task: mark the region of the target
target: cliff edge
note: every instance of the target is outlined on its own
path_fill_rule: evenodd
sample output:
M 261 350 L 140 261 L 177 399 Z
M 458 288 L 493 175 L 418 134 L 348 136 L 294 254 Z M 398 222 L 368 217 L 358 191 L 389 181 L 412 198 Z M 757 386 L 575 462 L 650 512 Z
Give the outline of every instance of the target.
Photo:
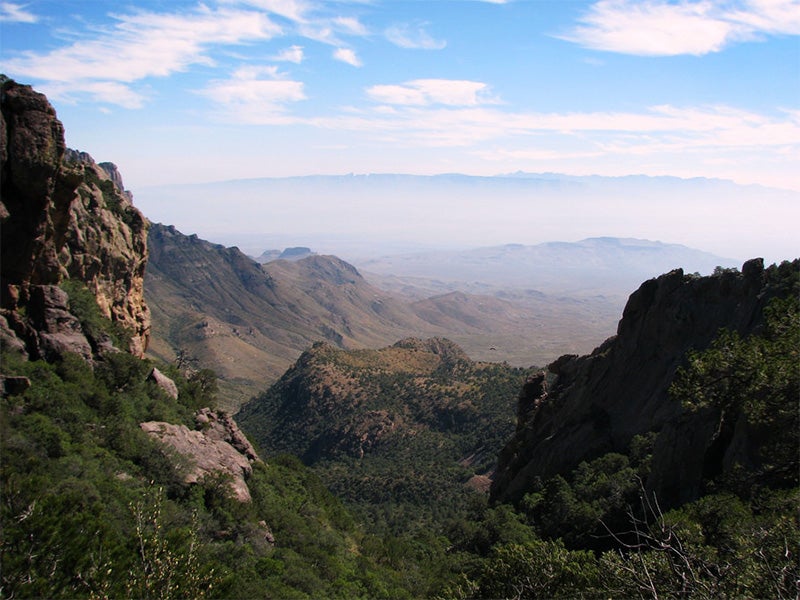
M 703 465 L 716 455 L 721 468 L 728 468 L 734 461 L 723 458 L 747 444 L 733 438 L 727 439 L 725 449 L 714 446 L 724 416 L 716 412 L 688 416 L 679 402 L 669 397 L 668 390 L 678 367 L 685 363 L 687 352 L 707 348 L 723 327 L 744 337 L 759 332 L 764 324 L 764 309 L 772 298 L 797 295 L 800 288 L 800 259 L 765 268 L 760 258 L 746 262 L 741 271 L 723 269 L 709 277 L 690 276 L 676 270 L 646 282 L 630 296 L 616 334 L 587 356 L 563 356 L 550 365 L 547 371 L 528 381 L 518 399 L 516 434 L 501 452 L 491 494 L 493 501 L 518 501 L 536 481 L 543 481 L 609 452 L 626 452 L 634 436 L 653 432 L 659 434 L 653 451 L 654 470 L 646 486 L 669 506 L 697 499 L 703 487 Z
M 70 311 L 69 294 L 58 285 L 67 280 L 78 280 L 90 290 L 103 314 L 126 329 L 130 335 L 129 352 L 143 357 L 150 335 L 150 313 L 143 294 L 144 271 L 147 259 L 147 221 L 133 205 L 131 195 L 123 189 L 121 176 L 112 163 L 96 164 L 89 154 L 66 149 L 63 128 L 47 98 L 30 87 L 0 76 L 0 153 L 2 185 L 0 199 L 0 236 L 2 271 L 0 290 L 0 338 L 4 347 L 13 348 L 33 358 L 46 358 L 68 351 L 88 357 L 106 347 L 108 340 L 93 339 Z

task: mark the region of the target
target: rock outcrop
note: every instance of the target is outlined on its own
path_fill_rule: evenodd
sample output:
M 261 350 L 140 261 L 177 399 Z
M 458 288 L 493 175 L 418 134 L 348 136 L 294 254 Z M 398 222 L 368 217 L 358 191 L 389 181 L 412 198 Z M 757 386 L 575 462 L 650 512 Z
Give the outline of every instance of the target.
M 151 319 L 143 294 L 144 271 L 147 258 L 147 221 L 132 204 L 130 194 L 122 188 L 122 180 L 116 168 L 108 162 L 98 166 L 88 154 L 69 150 L 65 146 L 63 127 L 46 97 L 3 76 L 0 80 L 0 157 L 2 161 L 2 195 L 0 205 L 2 278 L 0 308 L 6 323 L 2 336 L 5 345 L 17 347 L 34 358 L 46 357 L 52 352 L 68 350 L 86 354 L 86 345 L 96 352 L 102 344 L 97 340 L 87 339 L 76 320 L 65 317 L 69 311 L 67 298 L 52 288 L 66 279 L 79 279 L 93 293 L 102 312 L 133 333 L 129 351 L 141 357 L 147 347 Z
M 681 405 L 668 397 L 668 387 L 689 350 L 706 348 L 724 327 L 745 336 L 758 331 L 763 325 L 763 309 L 773 297 L 797 294 L 800 260 L 765 269 L 761 258 L 746 262 L 741 272 L 725 270 L 709 277 L 686 276 L 680 269 L 648 281 L 630 296 L 616 334 L 587 356 L 563 356 L 549 366 L 548 371 L 529 381 L 519 396 L 517 432 L 499 456 L 499 465 L 491 491 L 494 501 L 517 501 L 530 489 L 533 482 L 568 472 L 582 462 L 609 452 L 625 452 L 634 436 L 651 432 L 665 432 L 657 440 L 653 462 L 659 467 L 647 485 L 667 504 L 677 504 L 694 499 L 700 494 L 703 458 L 720 423 L 720 415 L 706 413 L 687 419 Z M 742 441 L 730 440 L 733 447 Z
M 174 399 L 178 399 L 179 393 L 176 382 L 164 374 L 157 368 L 153 368 L 148 378 L 148 379 L 152 381 L 169 396 Z
M 227 415 L 206 408 L 199 411 L 195 417 L 197 429 L 191 430 L 184 425 L 153 421 L 141 423 L 141 429 L 187 460 L 188 466 L 184 475 L 184 481 L 189 484 L 197 483 L 208 475 L 220 472 L 231 476 L 231 489 L 236 498 L 243 502 L 251 502 L 251 496 L 245 480 L 252 472 L 252 463 L 260 460 L 255 450 L 232 418 Z

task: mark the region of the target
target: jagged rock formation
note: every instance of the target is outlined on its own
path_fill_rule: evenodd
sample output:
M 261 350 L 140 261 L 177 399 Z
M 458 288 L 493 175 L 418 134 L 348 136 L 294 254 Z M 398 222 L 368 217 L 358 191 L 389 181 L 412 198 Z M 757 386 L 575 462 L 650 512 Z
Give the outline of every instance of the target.
M 2 196 L 0 203 L 2 262 L 2 289 L 0 333 L 3 343 L 35 357 L 46 357 L 52 352 L 71 350 L 86 355 L 88 346 L 96 353 L 105 341 L 89 339 L 72 318 L 68 319 L 68 302 L 56 286 L 65 279 L 78 279 L 87 285 L 104 314 L 133 332 L 130 351 L 142 357 L 149 338 L 150 318 L 143 292 L 143 280 L 147 254 L 146 240 L 147 222 L 131 202 L 131 195 L 123 190 L 120 174 L 111 163 L 96 164 L 88 154 L 69 150 L 65 147 L 63 127 L 46 97 L 3 76 L 0 80 L 2 112 L 0 120 L 0 157 L 2 161 Z
M 686 418 L 679 403 L 668 398 L 668 387 L 689 350 L 706 348 L 723 327 L 745 336 L 758 330 L 763 324 L 763 309 L 773 297 L 797 294 L 800 260 L 765 269 L 761 258 L 746 262 L 741 271 L 724 271 L 709 277 L 686 276 L 680 269 L 645 282 L 629 299 L 616 334 L 587 356 L 563 356 L 549 366 L 549 373 L 530 379 L 519 396 L 517 432 L 500 454 L 498 470 L 491 491 L 495 501 L 515 501 L 522 497 L 537 478 L 541 480 L 570 471 L 582 461 L 593 459 L 607 452 L 625 452 L 634 435 L 659 431 L 653 458 L 653 474 L 647 484 L 667 506 L 698 498 L 701 490 L 703 465 L 723 417 L 717 412 Z M 744 441 L 730 438 L 725 449 L 714 449 L 722 462 L 726 452 L 734 452 Z
M 196 483 L 208 475 L 221 472 L 231 476 L 231 488 L 237 499 L 243 502 L 251 502 L 251 496 L 245 480 L 252 472 L 252 463 L 260 461 L 255 450 L 230 416 L 206 408 L 199 410 L 195 418 L 198 429 L 190 430 L 186 426 L 154 421 L 141 423 L 142 430 L 160 441 L 189 462 L 184 477 L 185 482 L 191 484 Z

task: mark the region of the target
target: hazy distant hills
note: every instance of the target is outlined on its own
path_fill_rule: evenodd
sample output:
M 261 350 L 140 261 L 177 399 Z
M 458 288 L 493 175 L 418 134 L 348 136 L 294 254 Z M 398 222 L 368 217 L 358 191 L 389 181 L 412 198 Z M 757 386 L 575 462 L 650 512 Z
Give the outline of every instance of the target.
M 337 258 L 304 251 L 300 260 L 274 260 L 262 266 L 238 250 L 184 235 L 173 227 L 153 223 L 148 238 L 150 256 L 146 275 L 145 290 L 154 321 L 150 353 L 172 362 L 179 352 L 199 366 L 214 369 L 220 377 L 221 395 L 230 407 L 235 407 L 276 380 L 302 352 L 318 340 L 346 349 L 383 347 L 405 337 L 447 337 L 461 346 L 473 360 L 507 362 L 516 366 L 544 365 L 565 353 L 586 353 L 614 333 L 622 305 L 614 298 L 599 296 L 575 297 L 552 295 L 533 289 L 516 289 L 474 284 L 475 292 L 485 288 L 492 293 L 469 293 L 449 289 L 432 280 L 420 280 L 413 284 L 414 293 L 397 291 L 380 289 L 366 280 L 354 266 Z
M 677 268 L 689 273 L 711 274 L 716 266 L 731 267 L 740 265 L 737 261 L 680 245 L 628 238 L 600 237 L 574 242 L 549 242 L 536 245 L 511 244 L 460 251 L 437 251 L 379 257 L 355 262 L 366 276 L 379 275 L 373 280 L 387 288 L 410 293 L 415 285 L 424 287 L 426 278 L 428 288 L 451 289 L 456 281 L 462 290 L 487 292 L 496 289 L 533 289 L 550 294 L 563 294 L 582 297 L 600 295 L 615 297 L 622 302 L 643 281 Z
M 173 227 L 152 224 L 148 239 L 150 254 L 146 277 L 147 300 L 153 314 L 153 336 L 150 352 L 170 361 L 179 350 L 196 360 L 198 365 L 214 369 L 221 378 L 222 395 L 229 401 L 236 403 L 265 388 L 267 384 L 279 376 L 304 349 L 316 340 L 326 340 L 343 347 L 382 345 L 405 336 L 411 330 L 424 328 L 424 323 L 389 295 L 370 287 L 353 267 L 333 257 L 312 256 L 301 262 L 277 261 L 264 268 L 235 248 L 229 248 L 182 234 Z
M 333 254 L 353 263 L 369 257 L 432 249 L 461 249 L 515 243 L 535 245 L 556 240 L 573 241 L 604 236 L 669 241 L 736 259 L 737 264 L 760 255 L 770 262 L 793 258 L 796 253 L 796 230 L 786 225 L 800 220 L 800 192 L 742 185 L 719 179 L 638 176 L 612 177 L 517 173 L 487 177 L 450 174 L 428 176 L 381 174 L 268 178 L 137 188 L 136 203 L 152 221 L 176 224 L 180 229 L 226 245 L 235 245 L 254 256 L 266 249 L 305 245 L 320 253 Z

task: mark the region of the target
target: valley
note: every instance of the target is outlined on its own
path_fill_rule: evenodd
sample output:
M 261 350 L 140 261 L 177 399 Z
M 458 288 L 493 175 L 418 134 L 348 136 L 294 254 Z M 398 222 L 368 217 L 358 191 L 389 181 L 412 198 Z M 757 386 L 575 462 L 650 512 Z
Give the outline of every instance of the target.
M 677 245 L 630 238 L 591 238 L 578 242 L 496 246 L 456 252 L 376 255 L 351 262 L 302 247 L 246 253 L 149 220 L 134 204 L 117 167 L 66 147 L 63 127 L 46 96 L 3 76 L 0 80 L 2 162 L 0 320 L 0 594 L 12 598 L 423 598 L 794 597 L 800 573 L 798 502 L 800 495 L 800 257 L 771 264 L 755 257 L 734 268 L 718 257 Z
M 306 249 L 282 260 L 280 251 L 264 252 L 260 263 L 238 250 L 209 242 L 161 224 L 151 224 L 148 241 L 150 251 L 145 288 L 154 323 L 149 354 L 172 363 L 179 356 L 218 373 L 222 405 L 232 410 L 273 383 L 308 346 L 321 339 L 344 349 L 378 348 L 406 337 L 447 337 L 459 345 L 473 359 L 525 367 L 545 365 L 564 354 L 586 354 L 614 333 L 629 291 L 635 283 L 680 265 L 691 271 L 711 272 L 718 265 L 730 265 L 730 260 L 680 246 L 635 240 L 602 239 L 528 247 L 516 245 L 457 253 L 437 253 L 391 256 L 366 261 L 357 268 L 339 258 L 316 254 Z

